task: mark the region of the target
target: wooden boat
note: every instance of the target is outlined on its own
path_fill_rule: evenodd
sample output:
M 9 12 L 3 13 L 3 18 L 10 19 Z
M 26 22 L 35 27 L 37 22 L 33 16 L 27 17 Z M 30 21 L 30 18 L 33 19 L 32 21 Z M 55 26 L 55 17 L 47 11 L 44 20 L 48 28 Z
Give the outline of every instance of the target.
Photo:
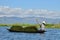
M 29 33 L 45 33 L 46 31 L 47 30 L 43 30 L 35 31 L 20 31 L 14 30 L 16 31 L 9 29 L 7 29 L 8 31 L 13 32 L 18 32 Z

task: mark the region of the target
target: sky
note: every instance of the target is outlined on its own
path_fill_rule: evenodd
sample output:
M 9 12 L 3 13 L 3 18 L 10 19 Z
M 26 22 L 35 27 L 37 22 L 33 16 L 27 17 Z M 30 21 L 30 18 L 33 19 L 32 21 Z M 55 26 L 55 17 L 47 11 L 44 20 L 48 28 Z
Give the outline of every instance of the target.
M 6 16 L 9 17 L 15 16 L 16 17 L 40 17 L 53 18 L 60 18 L 60 0 L 0 0 L 0 17 Z

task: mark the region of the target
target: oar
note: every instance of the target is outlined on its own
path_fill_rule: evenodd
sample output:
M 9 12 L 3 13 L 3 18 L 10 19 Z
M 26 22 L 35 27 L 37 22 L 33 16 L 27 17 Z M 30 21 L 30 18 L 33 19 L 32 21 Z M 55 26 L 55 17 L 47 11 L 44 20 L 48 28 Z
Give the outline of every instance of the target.
M 36 19 L 37 24 L 41 25 L 40 24 L 40 21 L 39 23 L 38 19 Z

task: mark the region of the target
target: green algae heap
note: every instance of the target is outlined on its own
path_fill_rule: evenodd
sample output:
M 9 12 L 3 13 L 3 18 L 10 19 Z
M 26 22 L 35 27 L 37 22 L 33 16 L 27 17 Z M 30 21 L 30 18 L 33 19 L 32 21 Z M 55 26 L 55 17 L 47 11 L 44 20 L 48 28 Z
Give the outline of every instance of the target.
M 16 25 L 14 26 L 13 26 L 9 29 L 12 31 L 18 31 L 16 32 L 23 31 L 32 32 L 37 31 L 37 30 L 36 26 L 31 26 L 23 28 L 24 27 Z

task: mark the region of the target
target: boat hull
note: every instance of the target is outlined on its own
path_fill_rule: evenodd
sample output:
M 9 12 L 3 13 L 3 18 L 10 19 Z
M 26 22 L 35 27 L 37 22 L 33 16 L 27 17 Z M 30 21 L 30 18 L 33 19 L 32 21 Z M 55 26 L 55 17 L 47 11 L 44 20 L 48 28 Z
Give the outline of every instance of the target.
M 8 31 L 13 32 L 18 32 L 29 33 L 45 33 L 46 31 L 45 30 L 33 31 L 18 31 L 14 30 L 16 31 L 8 29 L 7 28 Z

